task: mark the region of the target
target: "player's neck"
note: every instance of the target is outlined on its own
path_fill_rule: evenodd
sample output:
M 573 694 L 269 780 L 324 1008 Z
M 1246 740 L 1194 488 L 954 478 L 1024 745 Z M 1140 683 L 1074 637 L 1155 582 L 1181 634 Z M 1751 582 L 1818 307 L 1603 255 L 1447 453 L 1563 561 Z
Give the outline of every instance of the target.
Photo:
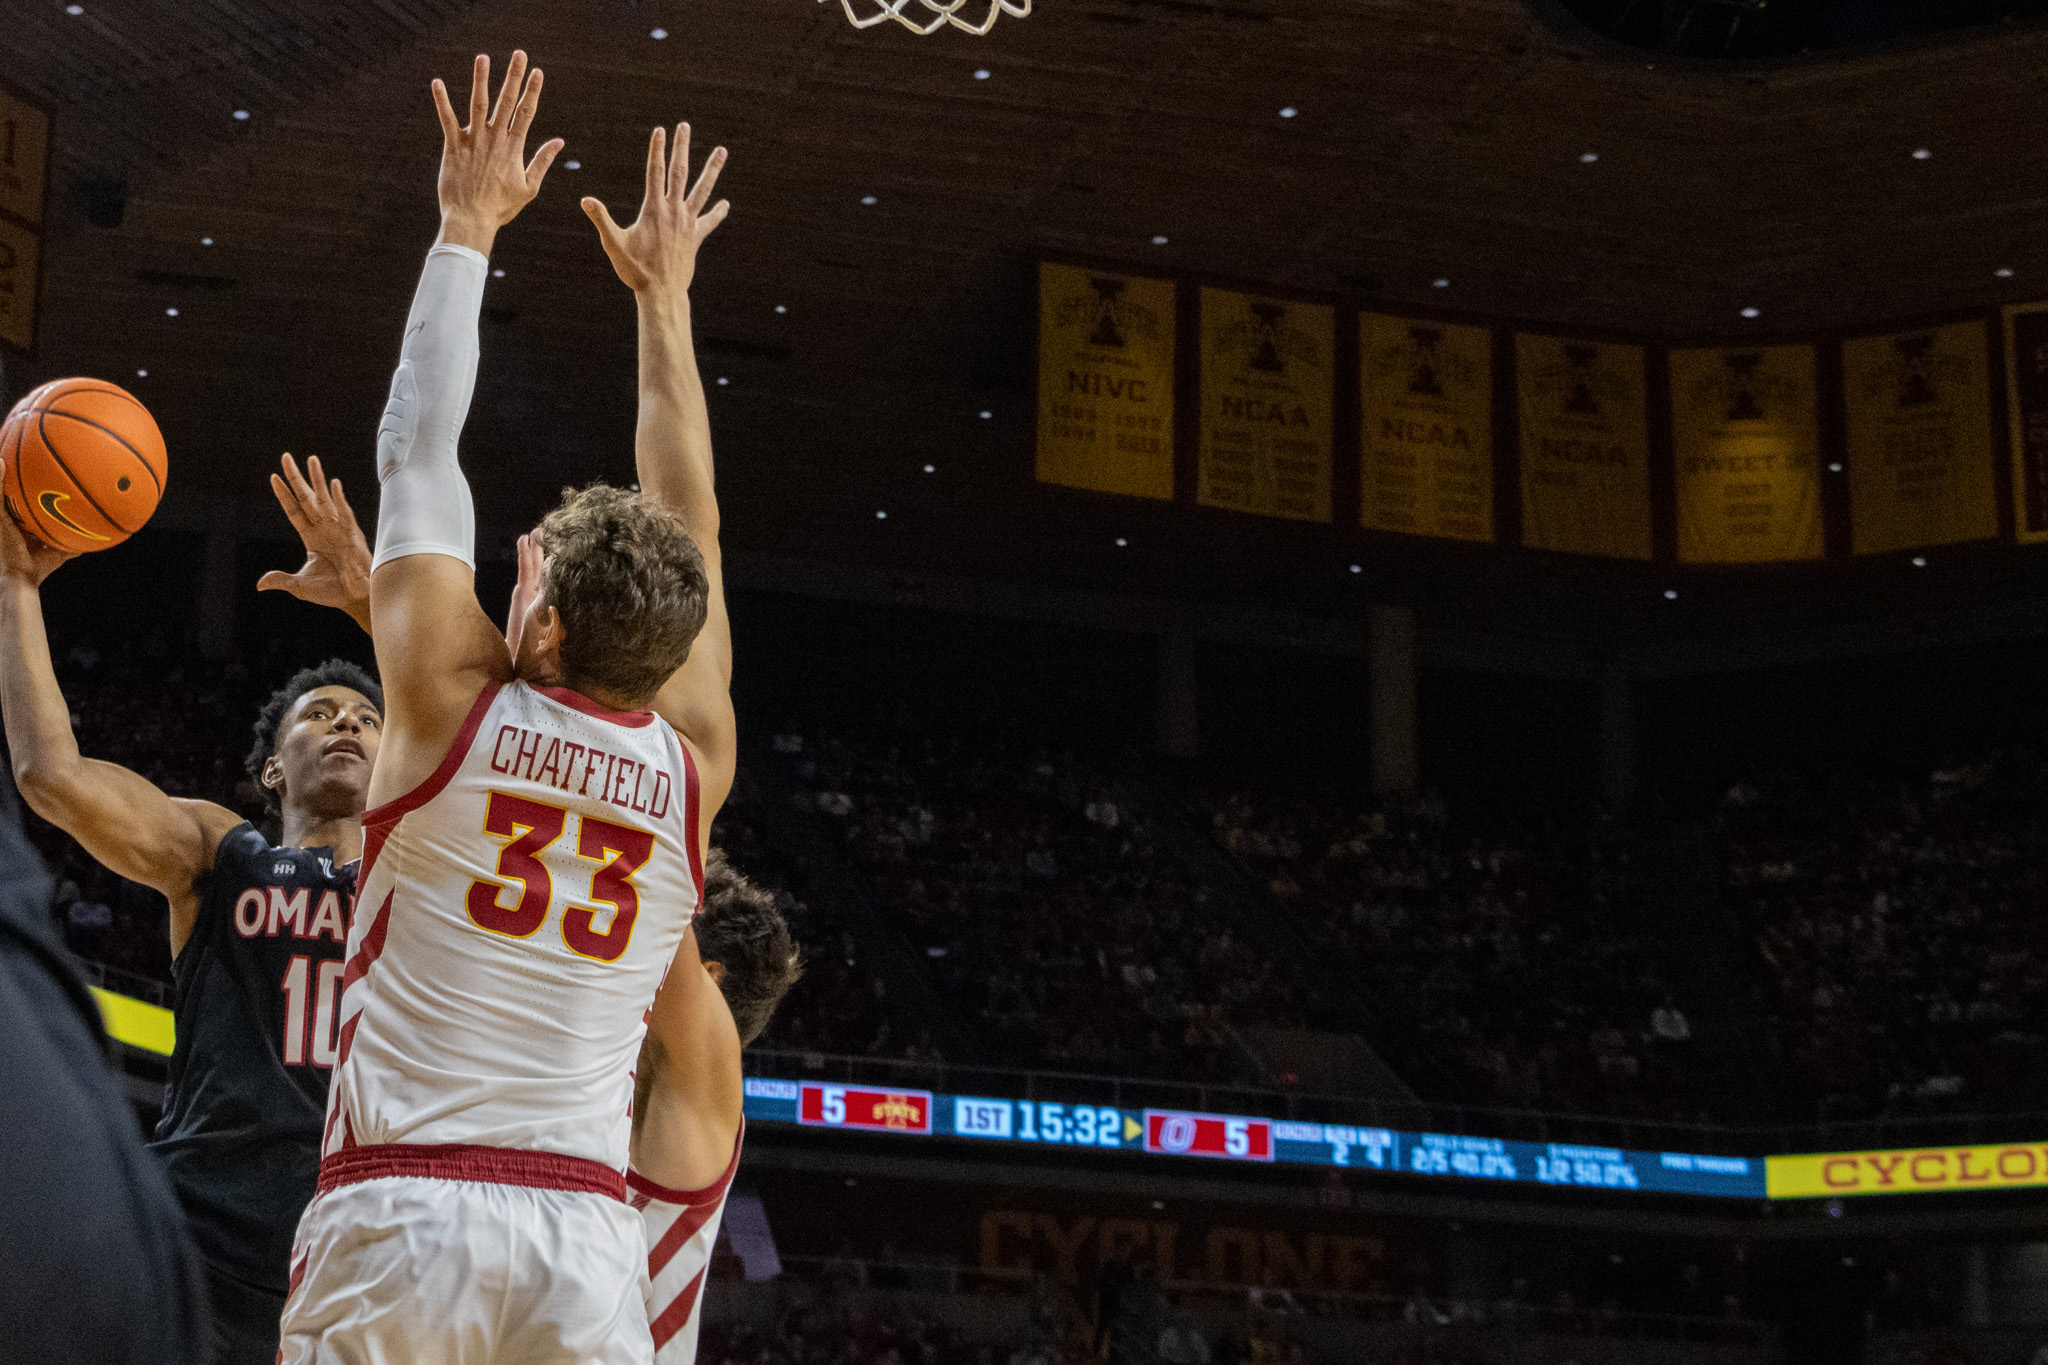
M 304 848 L 326 847 L 333 849 L 333 860 L 338 865 L 344 865 L 360 858 L 362 849 L 362 828 L 360 815 L 342 816 L 318 816 L 286 810 L 282 823 L 282 844 L 287 847 Z

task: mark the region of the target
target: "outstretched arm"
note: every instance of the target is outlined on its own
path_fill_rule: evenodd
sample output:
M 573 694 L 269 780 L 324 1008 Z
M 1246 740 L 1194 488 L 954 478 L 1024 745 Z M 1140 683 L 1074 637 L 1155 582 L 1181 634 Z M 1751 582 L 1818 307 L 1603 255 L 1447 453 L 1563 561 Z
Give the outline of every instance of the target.
M 661 690 L 654 707 L 690 743 L 699 764 L 704 819 L 699 836 L 708 845 L 710 821 L 730 790 L 736 759 L 736 729 L 730 697 L 732 650 L 723 586 L 710 426 L 703 385 L 694 360 L 690 291 L 699 246 L 730 212 L 726 200 L 706 209 L 727 152 L 713 150 L 694 186 L 687 186 L 690 126 L 679 124 L 672 158 L 667 153 L 665 130 L 656 127 L 650 139 L 644 199 L 638 218 L 629 228 L 619 229 L 598 199 L 582 201 L 621 280 L 635 291 L 639 321 L 639 402 L 635 465 L 643 493 L 679 512 L 704 558 L 708 585 L 707 620 L 686 662 Z
M 488 105 L 489 58 L 476 58 L 467 126 L 459 125 L 441 81 L 432 84 L 445 142 L 438 184 L 443 227 L 424 267 L 378 439 L 378 474 L 382 490 L 370 591 L 372 631 L 387 701 L 385 738 L 372 782 L 371 803 L 380 804 L 416 787 L 436 767 L 485 684 L 511 676 L 505 642 L 475 599 L 473 563 L 474 519 L 469 487 L 457 461 L 456 444 L 469 406 L 477 360 L 477 317 L 494 234 L 532 200 L 562 143 L 552 139 L 526 161 L 523 147 L 538 104 L 543 74 L 515 51 L 494 109 Z
M 170 946 L 174 957 L 189 936 L 198 909 L 197 879 L 210 868 L 218 841 L 241 821 L 236 813 L 207 801 L 173 798 L 139 774 L 118 765 L 81 757 L 50 656 L 38 591 L 43 580 L 69 557 L 26 538 L 9 514 L 0 511 L 0 709 L 16 782 L 29 808 L 76 839 L 90 855 L 116 873 L 162 892 L 170 902 Z
M 371 633 L 369 590 L 372 556 L 339 478 L 326 478 L 319 456 L 309 457 L 304 475 L 289 452 L 281 455 L 281 472 L 269 478 L 275 496 L 300 539 L 308 558 L 294 575 L 272 569 L 259 578 L 257 590 L 283 590 L 303 601 L 343 610 L 367 633 Z

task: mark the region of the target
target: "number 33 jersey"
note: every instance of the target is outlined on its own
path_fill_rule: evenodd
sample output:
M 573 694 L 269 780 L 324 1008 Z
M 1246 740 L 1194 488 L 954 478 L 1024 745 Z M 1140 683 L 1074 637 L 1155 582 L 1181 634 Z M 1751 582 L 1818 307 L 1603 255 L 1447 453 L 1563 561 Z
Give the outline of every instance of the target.
M 650 1004 L 702 894 L 698 780 L 692 756 L 671 727 L 653 713 L 614 713 L 571 691 L 513 682 L 484 689 L 439 768 L 414 792 L 364 813 L 365 852 L 342 989 L 336 1063 L 322 1152 L 369 1144 L 462 1144 L 534 1150 L 591 1160 L 621 1170 L 627 1165 L 633 1071 Z

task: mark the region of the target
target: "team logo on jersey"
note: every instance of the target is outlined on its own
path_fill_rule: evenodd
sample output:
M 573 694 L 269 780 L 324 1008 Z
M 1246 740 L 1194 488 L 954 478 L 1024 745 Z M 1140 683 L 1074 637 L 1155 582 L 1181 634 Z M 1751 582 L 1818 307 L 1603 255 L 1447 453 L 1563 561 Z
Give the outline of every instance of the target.
M 330 858 L 326 856 L 319 856 L 317 860 L 320 866 L 323 877 L 332 878 L 334 874 L 332 863 Z
M 273 867 L 273 877 L 286 877 L 291 875 L 297 870 L 293 861 L 287 859 L 276 862 Z

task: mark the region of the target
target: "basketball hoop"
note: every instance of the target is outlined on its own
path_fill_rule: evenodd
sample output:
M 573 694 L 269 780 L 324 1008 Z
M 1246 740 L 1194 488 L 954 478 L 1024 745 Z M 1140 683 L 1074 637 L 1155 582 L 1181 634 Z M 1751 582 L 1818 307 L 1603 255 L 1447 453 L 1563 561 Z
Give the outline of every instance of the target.
M 921 36 L 928 35 L 947 25 L 975 35 L 987 35 L 1001 14 L 1023 19 L 1032 13 L 1032 0 L 839 0 L 849 22 L 857 29 L 869 28 L 891 20 Z M 962 16 L 961 11 L 970 5 L 986 3 L 986 12 L 978 23 Z

